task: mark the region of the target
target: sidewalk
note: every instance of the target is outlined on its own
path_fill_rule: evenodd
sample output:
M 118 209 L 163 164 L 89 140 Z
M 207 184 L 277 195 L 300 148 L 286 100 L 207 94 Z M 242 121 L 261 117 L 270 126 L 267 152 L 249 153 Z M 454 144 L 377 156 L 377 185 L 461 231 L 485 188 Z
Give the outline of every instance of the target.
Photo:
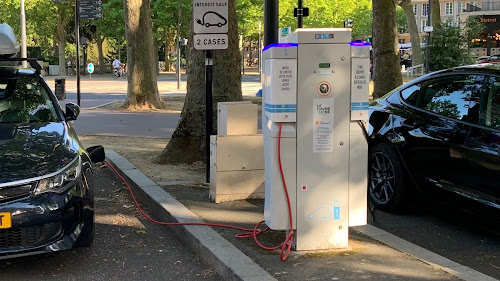
M 366 280 L 496 280 L 490 277 L 419 247 L 372 226 L 368 225 L 349 229 L 349 248 L 326 252 L 291 252 L 286 261 L 281 261 L 279 250 L 267 251 L 262 249 L 251 239 L 239 239 L 234 236 L 242 231 L 222 228 L 212 228 L 204 226 L 174 226 L 168 227 L 174 231 L 208 264 L 214 267 L 225 280 Z M 154 219 L 172 222 L 207 222 L 234 225 L 252 229 L 258 221 L 263 220 L 263 200 L 247 200 L 215 204 L 208 200 L 208 190 L 205 186 L 193 183 L 176 181 L 155 183 L 141 172 L 141 167 L 136 167 L 125 158 L 113 151 L 106 150 L 107 159 L 128 182 L 134 191 L 139 201 L 150 213 Z M 284 232 L 270 231 L 258 238 L 264 245 L 273 246 L 280 244 L 285 234 Z
M 115 80 L 110 73 L 101 75 L 97 74 L 80 76 L 80 85 L 81 93 L 93 92 L 114 93 L 127 93 L 127 86 L 128 80 L 121 78 Z M 187 78 L 185 74 L 181 74 L 181 79 L 179 90 L 177 87 L 177 78 L 174 72 L 161 72 L 157 77 L 158 90 L 160 94 L 186 94 Z M 258 72 L 246 72 L 242 76 L 242 92 L 243 96 L 251 96 L 255 97 L 258 90 L 262 88 L 262 84 L 258 80 Z M 72 93 L 76 93 L 77 89 L 77 80 L 75 75 L 69 76 L 46 76 L 44 77 L 51 89 L 55 90 L 55 79 L 65 79 L 65 87 L 67 94 Z

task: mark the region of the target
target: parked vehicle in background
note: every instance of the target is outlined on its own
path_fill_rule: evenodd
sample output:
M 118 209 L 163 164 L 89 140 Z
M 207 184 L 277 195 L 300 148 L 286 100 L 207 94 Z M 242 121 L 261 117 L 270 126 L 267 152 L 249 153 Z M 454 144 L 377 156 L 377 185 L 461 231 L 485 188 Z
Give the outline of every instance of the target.
M 486 60 L 488 60 L 490 56 L 482 56 L 476 59 L 476 63 L 484 63 L 488 61 Z
M 487 63 L 500 62 L 500 54 L 495 54 L 497 55 L 493 55 L 489 57 L 488 56 L 488 60 L 487 58 L 483 63 Z
M 368 191 L 370 200 L 377 208 L 388 211 L 398 211 L 403 210 L 413 188 L 426 192 L 444 191 L 459 195 L 500 209 L 500 64 L 478 64 L 439 71 L 418 78 L 394 90 L 378 100 L 373 101 L 370 106 L 369 129 L 369 184 Z

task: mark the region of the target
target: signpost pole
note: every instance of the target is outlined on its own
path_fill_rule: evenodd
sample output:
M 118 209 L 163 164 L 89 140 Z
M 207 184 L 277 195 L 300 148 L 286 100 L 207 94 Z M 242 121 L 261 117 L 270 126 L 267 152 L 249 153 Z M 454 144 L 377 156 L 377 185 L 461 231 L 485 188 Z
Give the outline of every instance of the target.
M 297 28 L 302 28 L 303 26 L 303 2 L 302 0 L 298 0 L 297 20 Z
M 213 123 L 213 112 L 212 89 L 212 82 L 213 60 L 213 50 L 206 50 L 206 57 L 205 61 L 206 71 L 205 75 L 206 81 L 206 134 L 205 138 L 206 152 L 206 179 L 207 183 L 210 183 L 210 137 L 212 133 Z
M 210 138 L 212 134 L 213 126 L 213 96 L 212 92 L 213 54 L 213 49 L 227 49 L 228 43 L 228 38 L 227 34 L 228 28 L 227 24 L 228 20 L 228 0 L 218 0 L 216 3 L 205 0 L 193 0 L 193 22 L 195 22 L 193 29 L 193 45 L 196 50 L 205 50 L 205 88 L 206 92 L 205 103 L 206 107 L 205 134 L 205 143 L 206 179 L 207 183 L 210 183 Z M 215 21 L 212 15 L 217 15 Z
M 278 23 L 279 5 L 278 7 L 279 0 L 264 0 L 264 47 L 274 43 L 278 43 L 278 31 L 279 27 Z
M 75 0 L 75 19 L 76 47 L 76 66 L 77 86 L 77 103 L 79 107 L 81 103 L 80 86 L 80 69 L 79 48 L 80 39 L 79 30 L 79 0 Z

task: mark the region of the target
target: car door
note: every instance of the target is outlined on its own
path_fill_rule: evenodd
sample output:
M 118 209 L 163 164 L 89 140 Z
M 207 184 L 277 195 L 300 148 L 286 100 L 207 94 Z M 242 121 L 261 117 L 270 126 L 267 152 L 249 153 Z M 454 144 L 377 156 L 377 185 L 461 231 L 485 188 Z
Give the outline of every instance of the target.
M 467 159 L 470 171 L 468 176 L 469 188 L 463 191 L 464 195 L 468 196 L 487 204 L 500 208 L 500 76 L 489 76 L 488 83 L 479 100 L 478 115 L 477 121 L 472 124 L 470 133 L 465 144 L 467 149 Z
M 436 77 L 432 77 L 401 91 L 401 97 L 407 104 L 403 112 L 404 116 L 394 122 L 395 129 L 404 139 L 404 144 L 401 148 L 400 152 L 411 175 L 420 187 L 432 186 L 452 190 L 463 189 L 458 186 L 463 185 L 463 177 L 468 173 L 465 155 L 465 142 L 471 126 L 467 122 L 469 118 L 469 107 L 471 103 L 471 96 L 473 92 L 480 91 L 484 83 L 485 77 L 480 75 L 472 75 L 450 73 Z

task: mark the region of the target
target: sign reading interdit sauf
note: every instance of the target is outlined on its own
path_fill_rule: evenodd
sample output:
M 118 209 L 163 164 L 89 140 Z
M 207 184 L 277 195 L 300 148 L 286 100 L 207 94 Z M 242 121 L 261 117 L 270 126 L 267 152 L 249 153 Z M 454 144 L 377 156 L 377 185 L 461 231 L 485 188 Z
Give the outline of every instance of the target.
M 228 32 L 228 0 L 194 0 L 193 2 L 194 38 L 194 49 L 201 50 L 227 49 L 228 43 L 227 30 Z
M 227 33 L 228 29 L 228 0 L 193 0 L 193 7 L 194 33 L 199 34 L 207 34 L 205 33 L 216 34 Z

